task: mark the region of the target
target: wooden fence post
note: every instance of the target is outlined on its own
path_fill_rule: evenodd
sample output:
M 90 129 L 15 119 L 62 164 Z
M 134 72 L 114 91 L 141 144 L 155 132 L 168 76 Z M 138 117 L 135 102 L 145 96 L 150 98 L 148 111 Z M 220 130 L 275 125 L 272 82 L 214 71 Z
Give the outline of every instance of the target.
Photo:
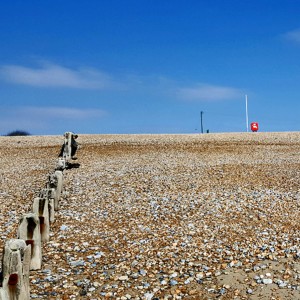
M 0 299 L 5 299 L 26 300 L 30 298 L 29 285 L 29 274 L 31 255 L 31 246 L 26 244 L 25 240 L 19 239 L 9 239 L 5 244 L 2 264 L 3 280 L 2 285 L 4 290 L 0 294 Z M 6 298 L 4 297 L 9 296 Z
M 38 216 L 34 213 L 24 214 L 20 219 L 20 222 L 17 235 L 19 239 L 25 240 L 26 244 L 31 246 L 31 255 L 30 270 L 36 270 L 41 269 L 42 259 L 41 239 L 40 228 L 40 222 Z

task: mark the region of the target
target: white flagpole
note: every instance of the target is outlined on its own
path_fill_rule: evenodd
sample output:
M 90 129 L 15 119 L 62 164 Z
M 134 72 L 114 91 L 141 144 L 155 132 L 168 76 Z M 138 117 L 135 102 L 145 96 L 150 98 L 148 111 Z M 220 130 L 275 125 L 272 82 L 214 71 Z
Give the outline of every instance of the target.
M 246 105 L 246 125 L 247 133 L 249 131 L 248 124 L 249 123 L 248 120 L 248 99 L 247 95 L 245 95 Z

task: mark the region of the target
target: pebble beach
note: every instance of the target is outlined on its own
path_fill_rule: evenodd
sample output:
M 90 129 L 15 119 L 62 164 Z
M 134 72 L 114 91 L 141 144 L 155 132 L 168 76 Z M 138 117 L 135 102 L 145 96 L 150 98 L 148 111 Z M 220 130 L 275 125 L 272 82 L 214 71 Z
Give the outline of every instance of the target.
M 299 230 L 300 188 L 300 132 L 283 132 L 279 133 L 232 133 L 177 135 L 78 135 L 79 147 L 73 167 L 64 171 L 63 193 L 59 209 L 55 214 L 55 221 L 51 226 L 50 242 L 43 244 L 43 265 L 40 271 L 30 271 L 30 293 L 32 299 L 172 299 L 300 299 L 300 234 Z M 0 258 L 6 240 L 16 236 L 20 215 L 32 211 L 33 199 L 45 185 L 49 174 L 55 169 L 58 155 L 63 141 L 63 136 L 26 136 L 22 137 L 0 137 Z

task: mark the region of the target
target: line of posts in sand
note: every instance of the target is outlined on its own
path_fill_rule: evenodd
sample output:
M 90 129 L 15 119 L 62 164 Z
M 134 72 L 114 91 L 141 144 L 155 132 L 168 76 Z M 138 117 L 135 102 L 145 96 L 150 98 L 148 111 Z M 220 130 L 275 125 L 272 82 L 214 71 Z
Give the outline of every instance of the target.
M 41 190 L 38 196 L 33 199 L 32 211 L 21 216 L 18 227 L 16 239 L 10 239 L 5 242 L 2 260 L 2 278 L 0 284 L 0 300 L 26 300 L 30 299 L 29 274 L 30 270 L 37 270 L 41 269 L 42 263 L 42 243 L 49 242 L 50 230 L 50 224 L 54 222 L 55 218 L 55 213 L 58 209 L 63 187 L 63 172 L 68 166 L 71 156 L 71 144 L 73 133 L 67 131 L 64 135 L 63 156 L 58 158 L 57 165 L 53 174 L 49 175 L 46 187 Z

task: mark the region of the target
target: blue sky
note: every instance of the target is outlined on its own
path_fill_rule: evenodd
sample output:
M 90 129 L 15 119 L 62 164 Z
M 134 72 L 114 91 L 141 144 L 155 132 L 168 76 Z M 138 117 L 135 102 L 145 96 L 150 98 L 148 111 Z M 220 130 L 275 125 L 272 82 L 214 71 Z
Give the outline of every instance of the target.
M 200 133 L 200 112 L 203 111 L 203 129 L 212 132 L 240 132 L 246 130 L 245 111 L 245 94 L 248 94 L 249 122 L 258 121 L 261 131 L 299 131 L 300 85 L 300 1 L 296 0 L 213 0 L 209 1 L 193 0 L 132 0 L 72 1 L 66 0 L 20 1 L 13 0 L 0 2 L 0 135 L 18 129 L 24 130 L 36 135 L 62 134 L 66 131 L 87 133 Z

